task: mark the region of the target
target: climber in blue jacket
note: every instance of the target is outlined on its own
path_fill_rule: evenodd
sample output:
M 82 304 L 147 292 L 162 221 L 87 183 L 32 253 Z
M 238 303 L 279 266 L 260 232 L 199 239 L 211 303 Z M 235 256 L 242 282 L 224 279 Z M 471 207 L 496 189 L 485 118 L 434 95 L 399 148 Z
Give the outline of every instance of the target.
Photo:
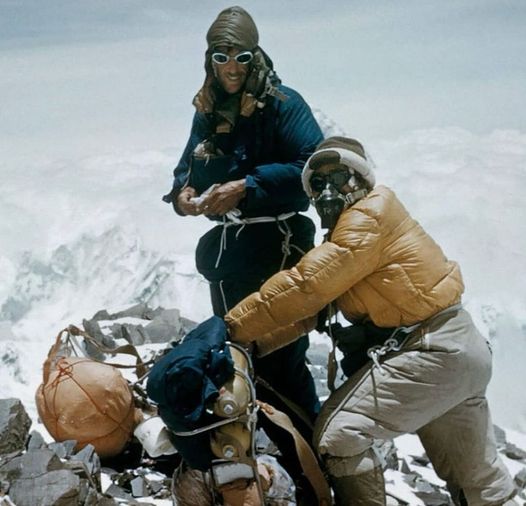
M 238 302 L 257 289 L 273 274 L 296 263 L 306 251 L 313 247 L 315 227 L 310 219 L 299 213 L 308 209 L 309 201 L 302 188 L 301 173 L 305 163 L 323 137 L 310 108 L 296 91 L 282 85 L 267 54 L 259 46 L 258 31 L 250 15 L 241 7 L 230 7 L 220 13 L 207 32 L 208 48 L 205 55 L 206 81 L 193 100 L 196 110 L 189 139 L 174 173 L 173 189 L 164 198 L 182 216 L 204 215 L 218 224 L 200 238 L 196 252 L 196 268 L 209 281 L 214 314 L 221 317 Z M 306 365 L 305 353 L 308 347 L 308 336 L 304 337 L 262 359 L 254 359 L 255 373 L 264 380 L 257 385 L 259 398 L 291 413 L 272 389 L 297 403 L 312 422 L 320 409 L 312 377 Z M 310 441 L 310 429 L 300 419 L 296 419 L 298 427 Z M 264 382 L 272 388 L 261 388 Z

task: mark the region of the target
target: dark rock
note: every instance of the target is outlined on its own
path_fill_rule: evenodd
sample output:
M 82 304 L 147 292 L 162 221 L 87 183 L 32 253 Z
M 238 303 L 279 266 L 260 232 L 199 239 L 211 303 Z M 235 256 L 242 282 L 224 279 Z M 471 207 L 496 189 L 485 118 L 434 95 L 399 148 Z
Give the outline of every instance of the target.
M 116 501 L 112 498 L 104 496 L 98 493 L 97 498 L 97 502 L 94 504 L 97 506 L 117 506 L 123 503 L 120 503 Z
M 92 500 L 96 498 L 96 490 L 90 488 L 90 484 L 88 480 L 79 477 L 78 503 L 84 505 L 82 506 L 87 506 L 86 503 L 88 500 Z M 89 492 L 95 492 L 95 496 Z M 89 499 L 90 497 L 91 495 L 91 499 Z
M 409 472 L 403 476 L 403 481 L 412 487 L 414 487 L 418 479 L 420 479 L 420 476 L 414 472 Z
M 148 481 L 148 485 L 151 491 L 154 495 L 158 493 L 163 487 L 164 486 L 162 482 L 160 481 Z
M 109 467 L 103 466 L 105 467 L 101 467 L 101 473 L 108 475 L 112 480 L 114 476 L 118 474 L 118 472 L 114 469 Z
M 400 472 L 407 474 L 411 473 L 411 470 L 409 465 L 406 459 L 404 457 L 402 460 L 401 458 L 401 463 L 399 467 Z
M 97 312 L 96 312 L 91 319 L 97 321 L 106 320 L 110 320 L 111 318 L 110 314 L 106 311 L 108 310 L 101 310 Z
M 112 324 L 109 328 L 111 336 L 116 340 L 123 339 L 124 339 L 123 331 L 122 328 L 122 324 L 116 323 Z
M 79 504 L 80 479 L 71 471 L 60 469 L 62 470 L 54 470 L 32 478 L 18 479 L 12 483 L 9 492 L 10 497 L 17 506 L 75 506 Z
M 82 324 L 86 333 L 88 334 L 98 342 L 106 346 L 105 337 L 101 330 L 99 324 L 94 320 L 83 320 Z M 99 349 L 96 345 L 86 340 L 84 340 L 86 352 L 88 356 L 97 360 L 105 360 L 105 355 Z
M 110 318 L 114 320 L 126 317 L 133 317 L 143 319 L 151 319 L 152 310 L 144 303 L 141 303 L 136 305 L 119 312 L 112 314 Z
M 4 497 L 9 491 L 10 486 L 10 482 L 7 480 L 0 480 L 0 498 Z
M 504 450 L 504 454 L 509 458 L 515 460 L 525 460 L 526 458 L 526 451 L 525 451 L 510 443 L 506 443 L 506 446 Z
M 423 492 L 415 492 L 415 495 L 423 501 L 426 506 L 448 506 L 452 504 L 448 495 L 440 491 L 437 490 L 429 493 Z
M 82 461 L 86 463 L 90 462 L 95 454 L 95 449 L 93 445 L 92 444 L 88 444 L 85 446 L 80 450 L 72 456 L 72 460 Z
M 94 474 L 90 473 L 85 464 L 81 462 L 77 461 L 70 461 L 63 462 L 64 468 L 72 472 L 80 478 L 82 484 L 91 485 L 92 489 L 100 490 L 100 474 Z
M 378 441 L 376 441 L 376 446 L 385 461 L 385 466 L 389 469 L 398 470 L 398 458 L 396 446 L 392 440 Z
M 64 440 L 66 441 L 62 441 L 62 445 L 63 445 L 66 451 L 66 456 L 68 457 L 72 456 L 73 453 L 77 444 L 77 440 Z
M 182 337 L 182 327 L 179 310 L 174 309 L 166 310 L 149 323 L 147 324 L 145 328 L 149 341 L 155 343 L 167 343 L 171 341 L 177 340 Z
M 526 487 L 526 468 L 524 468 L 515 475 L 514 480 L 514 481 L 520 489 L 525 489 Z
M 0 399 L 0 455 L 6 454 L 25 449 L 27 437 L 32 423 L 21 401 L 17 399 L 11 398 L 9 399 Z
M 14 459 L 22 455 L 23 451 L 24 450 L 19 450 L 15 452 L 13 452 L 8 454 L 0 455 L 0 470 L 8 463 L 12 461 Z
M 71 462 L 76 462 L 74 461 L 80 462 L 85 466 L 86 470 L 90 475 L 95 476 L 99 476 L 101 471 L 101 466 L 100 459 L 93 445 L 89 444 L 82 449 L 77 453 L 71 456 Z
M 0 467 L 0 477 L 4 477 L 10 481 L 19 479 L 32 478 L 45 474 L 48 472 L 63 469 L 62 463 L 55 453 L 55 452 L 46 448 L 32 451 L 16 457 Z
M 144 497 L 149 495 L 147 484 L 146 480 L 142 476 L 138 476 L 132 480 L 131 480 L 130 484 L 132 492 L 132 497 Z
M 506 444 L 506 435 L 505 431 L 496 425 L 493 425 L 493 426 L 496 442 L 497 447 L 499 450 L 505 448 Z
M 48 447 L 42 435 L 37 431 L 33 431 L 30 433 L 29 440 L 27 446 L 27 450 L 30 451 L 37 449 Z
M 431 494 L 435 492 L 435 488 L 429 483 L 426 481 L 422 479 L 417 479 L 415 482 L 415 488 L 417 492 L 423 492 L 421 493 Z
M 115 506 L 118 504 L 112 499 L 104 497 L 103 495 L 92 488 L 89 488 L 88 493 L 83 506 L 99 506 L 103 505 L 108 506 Z
M 78 441 L 72 440 L 69 440 L 61 442 L 54 442 L 47 445 L 48 448 L 55 452 L 58 457 L 62 459 L 67 458 L 71 456 L 76 445 Z
M 183 317 L 180 318 L 181 324 L 181 337 L 185 335 L 195 328 L 197 327 L 198 323 L 192 320 Z
M 144 328 L 140 325 L 123 324 L 121 328 L 123 338 L 128 342 L 133 345 L 141 345 L 148 341 L 147 340 L 145 335 Z
M 132 500 L 132 496 L 123 488 L 115 484 L 111 484 L 106 491 L 106 495 L 118 499 Z
M 136 471 L 132 469 L 128 469 L 117 476 L 114 482 L 118 486 L 126 489 L 130 489 L 130 482 L 134 479 L 136 475 Z
M 413 472 L 408 473 L 403 475 L 403 479 L 412 489 L 413 493 L 423 501 L 426 506 L 453 506 L 453 503 L 448 492 L 440 487 L 430 483 L 417 473 Z M 409 466 L 405 460 L 403 462 L 409 469 Z
M 423 467 L 427 467 L 430 462 L 430 461 L 426 454 L 419 456 L 412 456 L 413 462 Z
M 92 320 L 83 319 L 82 324 L 85 332 L 93 338 L 98 341 L 102 343 L 104 339 L 104 334 L 99 326 L 98 321 L 91 319 Z
M 148 314 L 150 320 L 152 320 L 163 313 L 166 309 L 162 307 L 158 307 L 154 309 L 150 309 L 150 311 Z
M 170 499 L 172 495 L 171 490 L 171 479 L 167 479 L 165 484 L 164 486 L 155 496 L 156 499 Z
M 48 449 L 52 450 L 60 459 L 62 459 L 66 457 L 66 450 L 63 445 L 59 442 L 53 442 L 48 445 Z

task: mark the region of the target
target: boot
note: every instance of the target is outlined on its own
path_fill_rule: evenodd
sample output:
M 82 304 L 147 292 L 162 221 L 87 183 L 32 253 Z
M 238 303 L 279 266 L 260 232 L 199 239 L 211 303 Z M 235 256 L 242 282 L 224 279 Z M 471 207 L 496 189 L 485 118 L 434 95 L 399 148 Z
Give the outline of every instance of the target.
M 378 466 L 373 469 L 357 475 L 350 475 L 339 477 L 331 477 L 331 484 L 334 492 L 335 506 L 386 506 L 386 500 L 384 479 L 382 469 Z

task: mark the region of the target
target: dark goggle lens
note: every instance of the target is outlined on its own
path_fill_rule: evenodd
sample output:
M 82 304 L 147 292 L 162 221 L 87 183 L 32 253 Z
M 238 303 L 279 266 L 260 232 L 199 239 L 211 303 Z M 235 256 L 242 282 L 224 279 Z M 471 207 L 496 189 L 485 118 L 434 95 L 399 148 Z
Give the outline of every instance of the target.
M 311 189 L 315 192 L 320 193 L 324 190 L 328 183 L 333 186 L 339 191 L 348 183 L 350 176 L 348 171 L 338 171 L 326 175 L 322 175 L 316 174 L 311 177 L 310 182 Z
M 222 65 L 228 63 L 230 59 L 234 59 L 238 63 L 244 65 L 248 64 L 253 58 L 253 53 L 249 51 L 244 51 L 232 57 L 224 53 L 218 53 L 220 52 L 213 53 L 211 57 L 214 63 Z
M 212 59 L 215 63 L 220 64 L 225 64 L 229 61 L 230 57 L 227 55 L 223 53 L 213 53 L 212 55 Z
M 317 193 L 321 193 L 325 187 L 326 185 L 325 180 L 326 179 L 320 176 L 312 176 L 310 180 L 310 184 L 312 191 L 313 191 Z
M 253 58 L 253 53 L 249 51 L 245 51 L 235 56 L 235 59 L 238 63 L 243 64 L 248 64 Z

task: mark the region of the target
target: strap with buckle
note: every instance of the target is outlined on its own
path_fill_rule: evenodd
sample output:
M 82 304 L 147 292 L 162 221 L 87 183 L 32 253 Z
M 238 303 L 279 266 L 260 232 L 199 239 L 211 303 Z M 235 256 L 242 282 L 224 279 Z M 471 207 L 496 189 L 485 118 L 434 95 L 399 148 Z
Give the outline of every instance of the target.
M 381 374 L 385 373 L 380 362 L 380 358 L 392 351 L 400 351 L 407 341 L 416 337 L 422 337 L 428 333 L 438 329 L 442 326 L 450 319 L 454 317 L 462 307 L 462 303 L 458 303 L 443 310 L 423 321 L 412 326 L 404 327 L 398 327 L 388 339 L 381 345 L 373 346 L 367 350 L 367 354 Z

